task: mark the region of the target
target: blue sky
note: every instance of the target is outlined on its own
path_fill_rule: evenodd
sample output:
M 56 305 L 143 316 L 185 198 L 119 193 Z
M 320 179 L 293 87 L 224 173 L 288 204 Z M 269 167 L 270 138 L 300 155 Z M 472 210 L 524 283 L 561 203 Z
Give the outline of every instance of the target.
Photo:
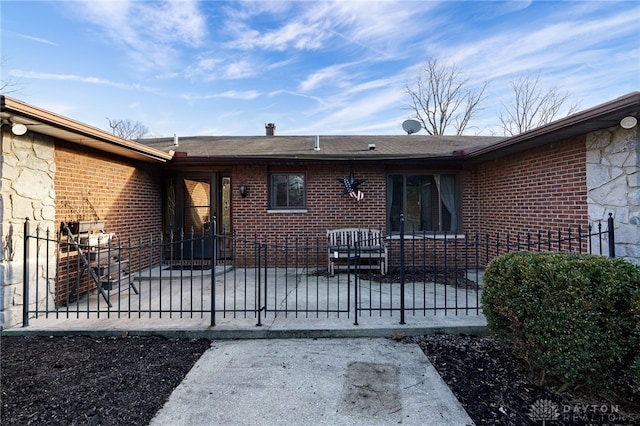
M 410 116 L 405 86 L 412 83 L 429 58 L 435 58 L 442 64 L 455 64 L 473 87 L 489 81 L 483 108 L 467 133 L 502 136 L 498 116 L 512 96 L 510 81 L 524 75 L 539 75 L 544 88 L 557 87 L 585 109 L 640 89 L 640 2 L 589 1 L 466 1 L 352 1 L 236 2 L 214 1 L 186 2 L 126 1 L 1 1 L 2 80 L 12 82 L 9 96 L 109 131 L 107 117 L 144 122 L 152 136 L 223 135 L 263 135 L 265 123 L 275 122 L 277 135 L 354 134 L 404 134 L 400 124 Z

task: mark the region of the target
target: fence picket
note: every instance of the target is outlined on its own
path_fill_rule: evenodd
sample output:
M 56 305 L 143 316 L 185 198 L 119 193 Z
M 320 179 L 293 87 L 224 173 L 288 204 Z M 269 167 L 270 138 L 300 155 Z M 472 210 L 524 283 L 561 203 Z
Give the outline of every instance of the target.
M 116 315 L 129 318 L 166 317 L 176 321 L 185 318 L 210 316 L 210 325 L 216 325 L 216 317 L 254 318 L 259 326 L 268 315 L 291 315 L 297 318 L 353 317 L 355 326 L 362 315 L 399 315 L 400 324 L 406 324 L 406 315 L 481 313 L 482 271 L 493 257 L 515 250 L 535 250 L 593 252 L 595 237 L 601 255 L 606 241 L 610 258 L 615 256 L 614 221 L 610 213 L 605 231 L 599 221 L 595 233 L 589 224 L 586 234 L 580 225 L 576 230 L 557 231 L 557 238 L 551 230 L 510 234 L 442 234 L 413 230 L 406 234 L 402 215 L 399 235 L 381 237 L 388 248 L 388 274 L 371 267 L 377 256 L 369 254 L 365 261 L 357 256 L 368 247 L 381 245 L 379 241 L 356 240 L 346 247 L 348 268 L 335 276 L 329 275 L 327 261 L 330 246 L 317 237 L 303 236 L 289 237 L 228 234 L 214 235 L 215 221 L 198 235 L 193 230 L 125 241 L 120 240 L 104 255 L 112 258 L 111 250 L 127 257 L 129 267 L 124 282 L 111 289 L 101 288 L 98 280 L 79 275 L 83 248 L 76 242 L 79 253 L 74 253 L 58 234 L 54 237 L 37 229 L 32 236 L 30 220 L 24 222 L 23 326 L 28 326 L 30 318 L 73 318 Z M 56 276 L 50 276 L 48 262 L 51 256 L 56 256 Z M 32 277 L 33 271 L 45 271 L 44 279 L 37 273 Z M 204 253 L 210 253 L 219 260 L 213 261 Z M 101 293 L 107 302 L 99 303 Z M 29 249 L 34 243 L 36 247 L 35 253 Z M 55 255 L 48 249 L 56 246 Z M 118 302 L 112 311 L 112 301 Z M 47 250 L 39 250 L 43 243 Z

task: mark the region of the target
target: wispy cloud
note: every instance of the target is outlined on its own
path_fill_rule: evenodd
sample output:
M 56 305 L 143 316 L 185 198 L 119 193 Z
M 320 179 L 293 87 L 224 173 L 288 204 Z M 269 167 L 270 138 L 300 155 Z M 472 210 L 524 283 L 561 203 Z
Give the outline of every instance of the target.
M 262 94 L 258 91 L 253 90 L 243 91 L 229 90 L 224 92 L 209 94 L 202 94 L 186 93 L 179 96 L 183 99 L 191 101 L 198 100 L 215 99 L 222 98 L 240 100 L 252 100 L 258 98 Z
M 263 67 L 253 61 L 246 59 L 242 59 L 235 61 L 229 61 L 221 57 L 210 57 L 205 55 L 204 57 L 200 58 L 194 63 L 186 68 L 184 74 L 186 78 L 208 82 L 220 79 L 225 79 L 229 80 L 253 77 L 262 72 Z
M 132 105 L 131 114 L 158 124 L 154 132 L 173 134 L 182 123 L 191 123 L 185 131 L 209 131 L 221 134 L 242 134 L 251 128 L 263 133 L 262 122 L 277 121 L 279 134 L 374 133 L 401 133 L 400 122 L 409 115 L 405 85 L 412 83 L 431 56 L 444 64 L 455 64 L 472 85 L 490 80 L 485 105 L 474 124 L 491 132 L 502 104 L 512 94 L 509 81 L 524 74 L 540 75 L 541 84 L 572 92 L 588 107 L 638 89 L 640 46 L 637 18 L 640 14 L 640 4 L 629 2 L 538 2 L 523 0 L 492 2 L 430 1 L 296 1 L 73 0 L 56 2 L 8 2 L 2 17 L 3 37 L 9 30 L 8 22 L 20 31 L 3 48 L 3 55 L 16 56 L 20 69 L 2 73 L 28 82 L 32 92 L 44 94 L 26 100 L 42 105 L 60 89 L 68 99 L 86 99 L 88 85 L 117 89 L 104 105 L 86 105 L 86 110 Z M 39 13 L 40 20 L 25 19 L 23 3 Z M 154 92 L 154 97 L 143 96 L 142 92 Z M 49 48 L 58 44 L 66 49 Z
M 127 90 L 134 90 L 146 92 L 159 92 L 156 88 L 141 85 L 134 83 L 126 83 L 116 82 L 98 77 L 88 76 L 81 76 L 73 74 L 65 74 L 43 73 L 31 71 L 27 71 L 14 69 L 9 72 L 10 76 L 31 79 L 57 81 L 64 81 L 77 82 L 105 86 Z
M 349 64 L 340 64 L 323 68 L 309 75 L 300 85 L 299 90 L 306 92 L 314 90 L 326 84 L 330 84 L 334 87 L 339 87 L 343 88 L 348 85 L 345 80 L 352 78 L 344 70 L 349 67 Z
M 535 21 L 529 25 L 507 30 L 479 41 L 464 42 L 451 49 L 456 52 L 451 58 L 456 63 L 475 66 L 469 68 L 479 72 L 484 72 L 493 77 L 518 73 L 535 68 L 541 69 L 553 68 L 559 64 L 566 65 L 577 53 L 586 51 L 626 33 L 637 32 L 637 16 L 625 12 L 596 20 L 588 21 L 578 18 L 573 20 L 569 18 L 557 23 L 541 27 Z M 501 55 L 490 55 L 490 53 L 501 51 Z
M 227 19 L 225 27 L 231 40 L 224 45 L 228 48 L 246 50 L 285 51 L 311 51 L 326 47 L 331 40 L 338 37 L 358 48 L 362 48 L 383 56 L 390 57 L 407 54 L 405 52 L 399 53 L 401 44 L 421 34 L 423 27 L 417 20 L 419 16 L 437 7 L 438 2 L 413 2 L 411 7 L 398 7 L 398 3 L 382 1 L 368 2 L 331 1 L 327 2 L 263 2 L 239 3 L 238 9 L 228 9 Z M 264 29 L 255 27 L 262 22 L 255 18 L 261 15 L 267 16 L 276 23 Z M 272 5 L 277 4 L 274 8 L 264 4 Z
M 300 20 L 286 23 L 282 26 L 274 30 L 268 31 L 261 31 L 253 29 L 246 24 L 238 22 L 231 22 L 227 24 L 234 34 L 235 38 L 224 45 L 229 49 L 250 50 L 285 51 L 289 49 L 302 50 L 316 50 L 323 46 L 323 42 L 330 36 L 327 32 L 323 30 L 321 22 L 309 22 L 305 20 Z
M 399 108 L 393 113 L 389 113 L 389 108 L 393 109 L 402 99 L 402 94 L 393 88 L 388 88 L 384 90 L 372 92 L 367 96 L 351 98 L 348 102 L 337 103 L 331 102 L 332 108 L 327 111 L 319 112 L 310 117 L 314 118 L 309 125 L 293 130 L 297 132 L 311 134 L 357 134 L 369 133 L 387 129 L 391 126 L 397 127 L 400 134 L 401 117 L 407 116 Z
M 54 46 L 58 46 L 58 44 L 51 41 L 47 39 L 28 35 L 16 32 L 15 34 L 20 37 L 33 41 L 40 43 L 41 43 Z
M 178 46 L 197 47 L 202 44 L 207 33 L 205 17 L 200 13 L 198 2 L 173 0 L 159 2 L 131 1 L 102 1 L 84 0 L 78 3 L 73 2 L 76 18 L 89 22 L 102 29 L 111 41 L 122 48 L 139 65 L 150 67 L 167 67 L 179 56 Z
M 252 62 L 248 60 L 242 60 L 231 63 L 227 65 L 224 71 L 224 77 L 228 79 L 239 79 L 246 78 L 254 76 L 260 72 L 260 68 L 258 67 Z

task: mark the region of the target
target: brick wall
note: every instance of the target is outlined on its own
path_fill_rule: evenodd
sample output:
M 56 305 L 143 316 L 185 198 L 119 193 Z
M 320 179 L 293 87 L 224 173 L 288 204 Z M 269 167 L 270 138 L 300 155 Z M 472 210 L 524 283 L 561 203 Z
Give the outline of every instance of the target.
M 380 229 L 386 234 L 386 187 L 384 166 L 357 166 L 353 169 L 356 179 L 367 179 L 359 188 L 366 195 L 362 201 L 356 201 L 347 195 L 342 196 L 344 186 L 338 180 L 349 176 L 351 169 L 345 166 L 333 165 L 267 168 L 263 166 L 235 167 L 233 171 L 232 210 L 234 231 L 240 236 L 245 234 L 250 238 L 257 236 L 259 240 L 273 242 L 284 245 L 287 237 L 287 244 L 312 245 L 326 245 L 326 230 L 347 227 L 359 227 Z M 267 176 L 270 171 L 277 172 L 304 172 L 306 177 L 306 212 L 278 212 L 274 210 L 268 210 Z M 253 246 L 239 246 L 236 255 L 238 261 L 242 263 L 244 256 L 250 264 L 254 256 Z M 326 265 L 326 249 L 320 251 L 310 249 L 307 254 L 311 257 Z M 282 265 L 287 253 L 269 248 L 273 258 L 278 253 L 278 262 Z M 247 198 L 241 198 L 238 188 L 241 183 L 249 187 Z
M 478 204 L 480 227 L 483 232 L 528 231 L 574 228 L 579 224 L 586 226 L 588 221 L 586 191 L 586 151 L 584 138 L 577 138 L 561 143 L 556 143 L 480 165 L 477 170 Z
M 162 183 L 158 168 L 152 165 L 129 162 L 102 153 L 58 143 L 56 147 L 56 172 L 55 179 L 56 201 L 56 222 L 79 219 L 92 220 L 98 218 L 107 222 L 105 231 L 117 233 L 121 237 L 148 237 L 149 233 L 160 233 L 162 220 L 161 189 Z
M 479 165 L 471 175 L 477 189 L 477 200 L 467 200 L 465 215 L 476 218 L 469 221 L 470 225 L 477 219 L 478 226 L 469 226 L 468 231 L 484 233 L 491 235 L 511 233 L 512 242 L 518 233 L 523 234 L 529 232 L 550 231 L 556 234 L 559 229 L 564 235 L 570 227 L 575 236 L 580 225 L 583 232 L 587 232 L 588 222 L 586 184 L 586 156 L 585 139 L 581 137 L 559 143 L 555 143 Z M 478 206 L 473 208 L 474 201 Z
M 584 137 L 548 145 L 478 165 L 466 165 L 460 175 L 462 192 L 462 229 L 473 239 L 476 232 L 494 237 L 498 232 L 503 240 L 509 232 L 512 244 L 517 243 L 517 233 L 524 239 L 527 232 L 548 231 L 565 233 L 570 227 L 575 234 L 579 225 L 585 233 L 588 225 L 586 190 L 586 154 Z M 234 185 L 247 184 L 250 188 L 250 196 L 243 200 L 234 187 L 234 230 L 270 240 L 277 236 L 282 244 L 284 235 L 317 238 L 324 242 L 326 229 L 357 226 L 379 228 L 386 234 L 386 168 L 382 166 L 356 166 L 354 170 L 356 178 L 368 180 L 360 187 L 365 193 L 365 199 L 359 203 L 348 197 L 341 197 L 342 187 L 336 178 L 349 176 L 350 168 L 334 165 L 293 168 L 288 171 L 305 172 L 307 177 L 307 213 L 267 213 L 267 167 L 236 167 L 233 173 Z M 456 247 L 452 240 L 447 248 L 443 240 L 431 240 L 426 251 L 438 257 Z M 486 243 L 483 243 L 484 257 L 492 258 L 495 253 L 487 253 Z M 397 252 L 397 240 L 390 244 L 392 251 Z M 419 247 L 416 252 L 422 252 L 425 248 Z M 474 263 L 476 256 L 469 256 Z
M 258 166 L 248 167 L 236 167 L 233 171 L 233 228 L 240 233 L 274 236 L 281 238 L 285 235 L 326 239 L 326 229 L 346 227 L 369 227 L 386 231 L 386 188 L 384 167 L 366 166 L 355 166 L 354 171 L 356 179 L 367 179 L 359 188 L 365 195 L 365 199 L 359 202 L 348 196 L 342 196 L 344 186 L 336 179 L 350 176 L 350 168 L 331 165 L 271 169 L 275 172 L 304 172 L 306 176 L 306 197 L 307 205 L 305 213 L 268 211 L 267 167 Z M 241 198 L 237 186 L 245 183 L 249 188 L 248 198 Z
M 162 229 L 161 180 L 159 168 L 149 164 L 142 164 L 126 161 L 117 157 L 60 141 L 56 141 L 55 156 L 56 171 L 54 180 L 56 197 L 56 223 L 58 227 L 62 221 L 87 220 L 106 220 L 105 231 L 115 233 L 118 238 L 113 245 L 123 247 L 136 246 L 141 241 L 148 241 L 149 235 L 159 235 Z M 74 287 L 78 268 L 77 252 L 63 251 L 60 259 L 61 265 L 59 269 L 56 299 L 59 304 L 67 300 L 67 290 Z M 133 271 L 156 260 L 159 254 L 153 254 L 148 250 L 141 250 L 141 254 L 128 252 L 121 255 L 129 259 Z M 86 291 L 95 287 L 85 271 L 79 290 L 74 290 L 71 300 L 83 295 Z

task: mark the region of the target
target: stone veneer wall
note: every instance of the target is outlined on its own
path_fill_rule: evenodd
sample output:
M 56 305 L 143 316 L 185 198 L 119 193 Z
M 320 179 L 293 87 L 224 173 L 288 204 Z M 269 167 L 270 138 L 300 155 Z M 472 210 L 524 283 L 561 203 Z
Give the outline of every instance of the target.
M 36 224 L 54 231 L 55 207 L 55 196 L 54 181 L 55 169 L 54 142 L 50 138 L 30 132 L 22 136 L 15 136 L 4 126 L 1 133 L 2 153 L 0 164 L 2 178 L 0 182 L 0 237 L 1 241 L 0 254 L 0 329 L 19 325 L 22 321 L 23 289 L 23 235 L 25 218 L 29 219 L 33 224 L 30 234 L 34 234 Z M 34 282 L 37 274 L 41 283 L 45 282 L 47 273 L 45 269 L 46 261 L 44 254 L 39 262 L 40 268 L 36 270 L 36 260 L 30 260 L 30 282 Z M 39 294 L 37 301 L 35 291 L 30 291 L 30 312 L 38 305 L 42 306 L 53 301 L 52 294 Z M 50 288 L 53 289 L 56 266 L 54 256 L 48 261 Z M 30 245 L 30 254 L 35 257 L 36 249 L 35 245 Z M 51 243 L 49 249 L 55 254 L 55 245 Z M 42 244 L 39 251 L 46 254 L 46 249 Z
M 595 222 L 602 220 L 604 230 L 609 213 L 613 213 L 616 248 L 616 255 L 640 265 L 640 149 L 639 126 L 629 129 L 615 127 L 590 133 L 587 137 L 586 143 L 587 155 L 587 183 L 588 209 L 590 221 Z

